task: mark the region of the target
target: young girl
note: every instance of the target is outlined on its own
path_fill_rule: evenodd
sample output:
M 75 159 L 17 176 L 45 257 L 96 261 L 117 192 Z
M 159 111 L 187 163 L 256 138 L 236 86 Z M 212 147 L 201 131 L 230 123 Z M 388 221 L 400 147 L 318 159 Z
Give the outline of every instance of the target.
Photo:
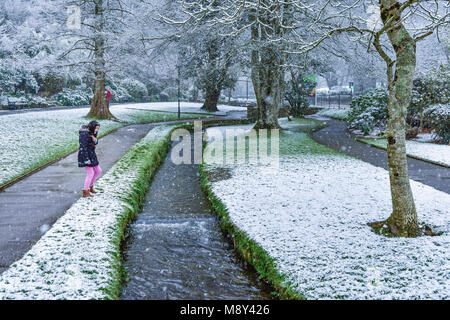
M 83 197 L 93 197 L 91 193 L 95 194 L 96 192 L 93 187 L 94 183 L 102 172 L 95 151 L 95 146 L 98 144 L 97 135 L 100 125 L 97 121 L 91 121 L 87 126 L 85 125 L 80 129 L 79 134 L 79 140 L 80 146 L 78 156 L 78 167 L 85 167 L 86 173 L 86 177 L 83 190 L 82 191 Z

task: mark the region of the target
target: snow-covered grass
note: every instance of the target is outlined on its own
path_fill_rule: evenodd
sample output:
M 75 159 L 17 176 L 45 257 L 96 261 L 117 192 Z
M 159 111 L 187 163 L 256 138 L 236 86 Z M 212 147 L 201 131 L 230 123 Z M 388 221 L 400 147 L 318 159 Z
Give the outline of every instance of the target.
M 196 113 L 206 113 L 216 115 L 224 115 L 229 112 L 236 111 L 246 111 L 246 108 L 226 105 L 219 105 L 217 106 L 219 110 L 218 112 L 209 113 L 205 111 L 199 109 L 202 107 L 202 103 L 181 102 L 180 107 L 181 112 Z M 144 103 L 134 104 L 118 105 L 119 106 L 132 109 L 152 110 L 173 112 L 177 112 L 178 108 L 178 102 L 158 102 L 156 103 Z M 110 110 L 113 110 L 117 106 L 113 105 Z
M 333 118 L 339 120 L 343 120 L 345 121 L 349 114 L 351 110 L 349 109 L 326 108 L 325 108 L 316 113 L 315 115 L 318 116 Z
M 294 292 L 309 299 L 450 299 L 450 250 L 449 220 L 450 195 L 417 182 L 411 181 L 420 221 L 443 231 L 443 235 L 436 237 L 400 238 L 390 238 L 374 233 L 367 223 L 386 219 L 392 210 L 388 171 L 341 154 L 316 143 L 304 133 L 287 131 L 280 134 L 280 164 L 278 169 L 269 166 L 244 164 L 236 165 L 219 165 L 205 164 L 202 170 L 206 177 L 217 177 L 207 182 L 216 208 L 225 212 L 225 224 L 231 225 L 250 240 L 238 245 L 250 251 L 246 257 L 265 278 L 283 283 L 274 283 L 282 296 L 292 298 Z M 271 268 L 275 268 L 279 275 L 272 276 Z M 221 181 L 218 176 L 226 177 Z
M 415 141 L 406 141 L 406 151 L 408 156 L 430 162 L 445 166 L 450 167 L 450 145 L 441 145 L 432 143 L 428 143 Z M 386 139 L 359 138 L 358 140 L 365 143 L 384 149 L 387 149 L 387 144 Z
M 0 116 L 0 144 L 1 148 L 0 159 L 0 186 L 24 174 L 63 156 L 70 152 L 75 151 L 78 147 L 78 130 L 83 124 L 87 124 L 90 120 L 85 117 L 88 112 L 88 108 L 76 109 L 53 111 L 31 112 L 26 113 Z M 131 109 L 126 104 L 112 108 L 112 113 L 124 123 L 109 121 L 101 121 L 100 138 L 118 128 L 135 123 L 146 123 L 177 120 L 177 113 L 146 111 Z M 207 116 L 195 114 L 182 114 L 182 119 L 196 118 Z
M 127 223 L 138 211 L 139 206 L 150 183 L 150 178 L 164 157 L 169 145 L 171 131 L 181 124 L 160 126 L 155 128 L 145 137 L 128 151 L 97 183 L 97 188 L 100 193 L 93 198 L 82 198 L 74 204 L 33 247 L 23 258 L 15 263 L 0 276 L 0 299 L 114 299 L 118 297 L 121 283 L 120 250 L 119 246 Z

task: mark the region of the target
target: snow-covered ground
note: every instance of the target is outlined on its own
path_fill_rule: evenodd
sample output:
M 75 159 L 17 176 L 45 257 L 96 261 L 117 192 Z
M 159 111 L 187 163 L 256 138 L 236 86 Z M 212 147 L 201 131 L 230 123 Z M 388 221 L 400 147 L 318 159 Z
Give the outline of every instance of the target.
M 443 145 L 432 143 L 428 143 L 408 140 L 406 143 L 406 149 L 407 155 L 427 161 L 429 161 L 440 164 L 445 166 L 450 167 L 450 145 Z M 387 147 L 386 139 L 359 139 L 367 143 L 375 145 L 386 149 Z
M 140 109 L 160 111 L 177 112 L 178 110 L 178 102 L 159 102 L 157 103 L 141 103 L 135 104 L 117 105 L 113 105 L 111 108 L 112 112 L 117 106 L 132 109 Z M 192 113 L 207 113 L 201 109 L 202 103 L 181 102 L 180 107 L 181 112 Z M 246 111 L 246 108 L 233 106 L 223 105 L 218 105 L 219 112 L 209 113 L 216 115 L 225 115 L 229 112 L 236 111 Z
M 319 111 L 314 115 L 316 120 L 326 120 L 326 117 L 332 118 L 340 120 L 345 120 L 345 119 L 348 115 L 350 111 L 350 109 L 346 108 L 341 109 L 335 108 L 325 108 Z M 319 119 L 318 117 L 323 117 Z
M 295 289 L 309 299 L 450 299 L 450 215 L 450 195 L 414 181 L 411 182 L 420 221 L 445 232 L 439 237 L 390 238 L 374 233 L 366 223 L 386 219 L 392 211 L 388 171 L 358 160 L 332 152 L 313 151 L 312 142 L 302 133 L 290 132 L 285 137 L 298 138 L 297 145 L 304 146 L 300 152 L 288 154 L 281 153 L 279 169 L 270 167 L 245 164 L 229 166 L 231 177 L 224 180 L 211 182 L 212 191 L 226 205 L 232 222 L 250 238 L 256 241 L 276 262 L 279 272 L 285 275 Z M 207 166 L 207 170 L 213 170 L 214 166 Z
M 89 121 L 84 117 L 89 112 L 88 108 L 76 109 L 30 112 L 0 116 L 0 184 L 48 162 L 77 148 L 78 144 L 78 129 Z M 131 104 L 113 105 L 111 109 L 112 113 L 121 120 L 131 123 L 144 116 L 147 121 L 175 120 L 175 114 L 159 113 L 150 114 L 144 110 L 176 111 L 176 103 L 144 103 L 142 104 Z M 104 134 L 124 125 L 111 121 L 99 121 L 101 125 L 100 134 Z M 199 111 L 201 104 L 183 104 L 183 117 L 188 117 L 190 111 Z M 224 107 L 227 110 L 234 110 L 235 107 Z
M 0 143 L 1 147 L 0 160 L 0 185 L 27 170 L 32 169 L 76 148 L 78 141 L 78 131 L 81 126 L 88 123 L 88 120 L 81 118 L 88 113 L 88 109 L 74 109 L 70 110 L 35 112 L 0 116 Z M 100 121 L 102 129 L 100 133 L 110 131 L 123 125 L 110 121 Z
M 129 214 L 129 205 L 126 200 L 132 192 L 139 177 L 139 171 L 143 171 L 141 162 L 143 157 L 132 157 L 133 153 L 128 153 L 117 162 L 97 183 L 97 189 L 101 192 L 93 198 L 82 198 L 73 205 L 32 248 L 23 258 L 15 263 L 0 276 L 0 300 L 5 299 L 98 299 L 113 298 L 108 290 L 113 290 L 120 277 L 118 273 L 119 250 L 118 241 L 121 221 Z M 132 148 L 137 149 L 142 146 L 162 144 L 165 139 L 175 126 L 160 126 L 150 131 L 148 135 Z M 157 147 L 144 155 L 151 160 L 156 154 Z
M 433 143 L 436 139 L 436 135 L 432 133 L 419 133 L 416 138 L 412 139 L 413 141 L 424 142 L 429 142 Z

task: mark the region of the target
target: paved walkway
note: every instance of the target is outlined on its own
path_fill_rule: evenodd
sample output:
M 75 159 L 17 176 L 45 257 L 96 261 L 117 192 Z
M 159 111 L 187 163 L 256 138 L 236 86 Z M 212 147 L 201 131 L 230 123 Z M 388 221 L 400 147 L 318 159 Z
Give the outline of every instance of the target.
M 0 275 L 11 264 L 22 257 L 69 207 L 80 198 L 85 176 L 85 170 L 77 167 L 77 151 L 63 159 L 20 181 L 0 192 Z M 155 126 L 168 123 L 174 123 L 178 121 L 168 121 L 170 122 L 126 126 L 100 139 L 99 144 L 96 150 L 102 170 L 105 172 L 110 169 L 113 164 L 125 154 L 128 149 L 142 138 Z M 232 113 L 226 119 L 243 117 L 242 113 Z M 206 122 L 226 118 L 224 117 L 206 119 L 198 119 Z
M 331 119 L 325 121 L 328 126 L 311 134 L 312 138 L 317 142 L 325 145 L 337 151 L 357 158 L 374 165 L 388 170 L 387 161 L 387 151 L 373 147 L 367 144 L 354 140 L 346 129 L 346 123 L 343 121 Z M 450 169 L 446 168 L 423 161 L 408 157 L 408 170 L 410 178 L 450 194 Z M 314 116 L 309 117 L 314 118 Z

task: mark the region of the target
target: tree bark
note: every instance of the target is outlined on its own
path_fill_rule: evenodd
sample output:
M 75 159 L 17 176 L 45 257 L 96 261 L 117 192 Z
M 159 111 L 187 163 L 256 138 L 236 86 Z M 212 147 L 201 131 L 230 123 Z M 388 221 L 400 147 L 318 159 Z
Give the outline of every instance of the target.
M 258 108 L 258 118 L 254 128 L 257 129 L 273 129 L 280 128 L 278 121 L 278 117 L 279 109 L 283 99 L 284 71 L 281 66 L 282 59 L 281 55 L 273 44 L 267 41 L 266 35 L 270 32 L 268 28 L 264 26 L 260 26 L 255 23 L 251 28 L 251 35 L 254 48 L 252 49 L 251 58 L 251 77 L 255 92 Z M 256 21 L 256 12 L 253 10 L 249 16 L 250 21 Z M 267 25 L 269 19 L 266 17 L 258 17 Z M 267 30 L 260 30 L 260 28 L 267 28 Z
M 380 8 L 382 21 L 385 25 L 391 18 L 395 19 L 388 31 L 387 34 L 396 56 L 394 76 L 392 80 L 392 64 L 388 65 L 388 75 L 389 89 L 387 129 L 386 133 L 388 142 L 387 147 L 389 172 L 393 211 L 386 222 L 392 234 L 398 236 L 413 237 L 419 235 L 418 219 L 408 174 L 405 140 L 406 120 L 407 108 L 411 100 L 413 79 L 416 63 L 416 46 L 415 41 L 410 35 L 402 23 L 401 18 L 396 15 L 400 5 L 397 0 L 380 0 Z
M 118 119 L 112 115 L 107 105 L 105 94 L 105 76 L 106 78 L 105 69 L 105 61 L 104 57 L 105 53 L 105 41 L 103 33 L 104 31 L 103 6 L 103 0 L 98 0 L 95 2 L 96 30 L 97 33 L 95 37 L 94 52 L 95 61 L 94 66 L 95 84 L 94 95 L 91 104 L 90 111 L 87 116 L 92 118 L 101 119 Z
M 217 107 L 218 101 L 220 96 L 220 92 L 221 92 L 220 88 L 209 86 L 207 86 L 205 101 L 201 109 L 211 112 L 219 111 Z
M 279 54 L 274 49 L 269 47 L 263 50 L 261 56 L 261 66 L 259 69 L 259 88 L 258 92 L 259 96 L 259 117 L 254 129 L 273 129 L 280 128 L 278 121 L 279 108 L 280 108 L 283 98 L 283 92 L 284 74 L 279 62 Z
M 208 67 L 206 72 L 205 91 L 205 101 L 201 109 L 211 112 L 219 111 L 217 106 L 221 91 L 225 82 L 230 64 L 230 62 L 227 56 L 221 57 L 220 51 L 219 46 L 220 48 L 219 38 L 215 38 L 209 43 L 208 48 Z M 225 59 L 225 62 L 220 60 Z

